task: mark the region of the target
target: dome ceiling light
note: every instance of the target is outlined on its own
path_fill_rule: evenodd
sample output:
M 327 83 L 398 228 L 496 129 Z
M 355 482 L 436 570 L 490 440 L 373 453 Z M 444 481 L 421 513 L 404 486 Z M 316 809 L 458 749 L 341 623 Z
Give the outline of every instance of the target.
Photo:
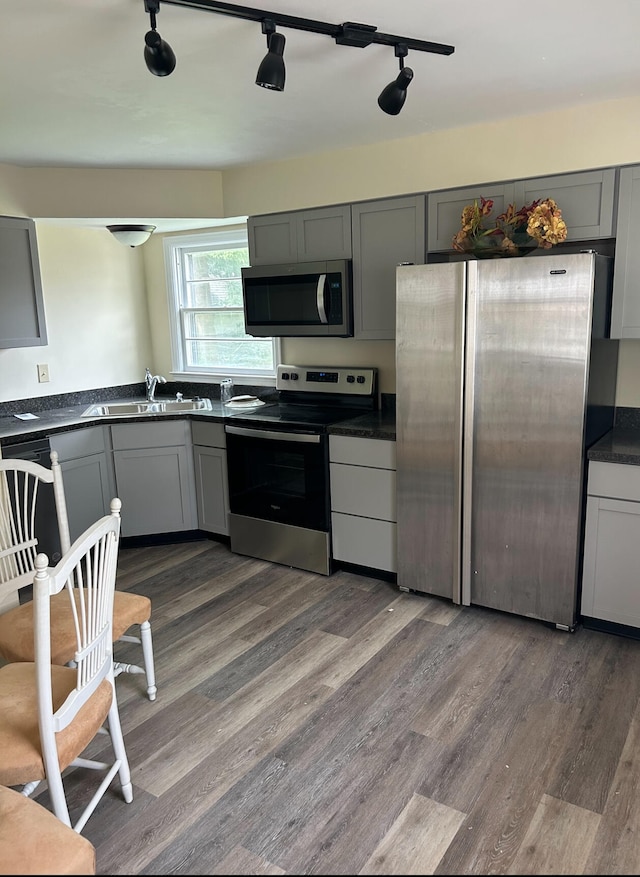
M 105 226 L 118 241 L 127 246 L 134 247 L 138 246 L 146 242 L 156 227 L 155 225 L 131 224 L 118 224 Z
M 404 105 L 407 88 L 413 78 L 413 70 L 404 67 L 404 58 L 410 50 L 451 56 L 454 51 L 454 46 L 377 32 L 376 26 L 351 22 L 334 24 L 213 0 L 161 0 L 170 5 L 186 7 L 235 17 L 261 23 L 262 31 L 267 37 L 268 52 L 260 64 L 256 78 L 256 84 L 269 90 L 284 91 L 285 81 L 284 51 L 285 37 L 275 29 L 281 27 L 322 34 L 333 38 L 337 45 L 363 48 L 375 43 L 394 47 L 395 56 L 400 59 L 400 72 L 395 81 L 384 88 L 378 99 L 378 104 L 383 111 L 391 115 L 397 115 Z M 168 76 L 175 69 L 176 59 L 170 46 L 157 34 L 155 17 L 160 8 L 160 0 L 144 0 L 145 11 L 151 16 L 151 29 L 145 36 L 144 58 L 149 71 L 156 76 Z

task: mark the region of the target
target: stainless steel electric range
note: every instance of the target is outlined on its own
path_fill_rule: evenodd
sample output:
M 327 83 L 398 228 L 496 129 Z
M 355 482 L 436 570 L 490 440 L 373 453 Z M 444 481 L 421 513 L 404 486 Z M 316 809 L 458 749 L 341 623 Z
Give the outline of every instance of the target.
M 230 509 L 229 527 L 231 548 L 234 552 L 326 575 L 331 574 L 331 519 L 328 428 L 332 425 L 378 409 L 377 370 L 373 368 L 298 366 L 280 365 L 276 380 L 277 400 L 251 410 L 237 412 L 225 426 L 227 449 Z

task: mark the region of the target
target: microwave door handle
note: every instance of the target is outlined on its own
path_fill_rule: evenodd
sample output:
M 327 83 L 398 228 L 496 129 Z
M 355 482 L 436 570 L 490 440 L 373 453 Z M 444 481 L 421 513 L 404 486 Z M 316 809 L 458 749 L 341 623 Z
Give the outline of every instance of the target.
M 321 274 L 318 279 L 317 290 L 317 308 L 319 319 L 322 324 L 327 324 L 328 320 L 325 308 L 325 290 L 327 275 L 325 274 Z

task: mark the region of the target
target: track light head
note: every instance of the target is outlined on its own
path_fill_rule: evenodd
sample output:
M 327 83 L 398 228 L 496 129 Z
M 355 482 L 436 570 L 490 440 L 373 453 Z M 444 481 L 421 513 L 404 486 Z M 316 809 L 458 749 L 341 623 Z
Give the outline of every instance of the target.
M 378 104 L 381 109 L 388 114 L 393 115 L 397 115 L 403 107 L 406 97 L 407 88 L 412 80 L 414 74 L 412 69 L 404 66 L 404 59 L 408 53 L 408 47 L 404 44 L 400 43 L 395 46 L 395 54 L 399 59 L 400 72 L 394 81 L 388 84 L 381 93 L 378 99 Z
M 159 0 L 145 0 L 145 10 L 150 14 L 151 28 L 145 36 L 144 58 L 148 71 L 157 76 L 166 76 L 174 71 L 176 64 L 176 57 L 170 45 L 157 33 L 155 16 L 159 9 Z
M 285 68 L 283 56 L 286 39 L 283 34 L 275 32 L 275 23 L 271 20 L 267 19 L 262 21 L 262 32 L 266 34 L 267 38 L 268 51 L 259 66 L 256 78 L 256 84 L 262 87 L 280 92 L 284 90 L 285 82 Z

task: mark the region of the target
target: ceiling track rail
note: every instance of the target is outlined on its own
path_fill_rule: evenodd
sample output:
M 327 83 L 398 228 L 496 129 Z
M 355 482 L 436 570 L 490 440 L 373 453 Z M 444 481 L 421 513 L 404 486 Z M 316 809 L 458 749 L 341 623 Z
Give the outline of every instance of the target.
M 333 24 L 306 18 L 213 0 L 160 0 L 164 4 L 197 9 L 256 22 L 271 21 L 277 26 L 326 35 L 334 39 L 337 44 L 359 47 L 365 47 L 373 43 L 395 47 L 401 44 L 411 50 L 443 55 L 450 55 L 455 51 L 453 46 L 434 42 L 378 32 L 375 26 L 351 22 Z

